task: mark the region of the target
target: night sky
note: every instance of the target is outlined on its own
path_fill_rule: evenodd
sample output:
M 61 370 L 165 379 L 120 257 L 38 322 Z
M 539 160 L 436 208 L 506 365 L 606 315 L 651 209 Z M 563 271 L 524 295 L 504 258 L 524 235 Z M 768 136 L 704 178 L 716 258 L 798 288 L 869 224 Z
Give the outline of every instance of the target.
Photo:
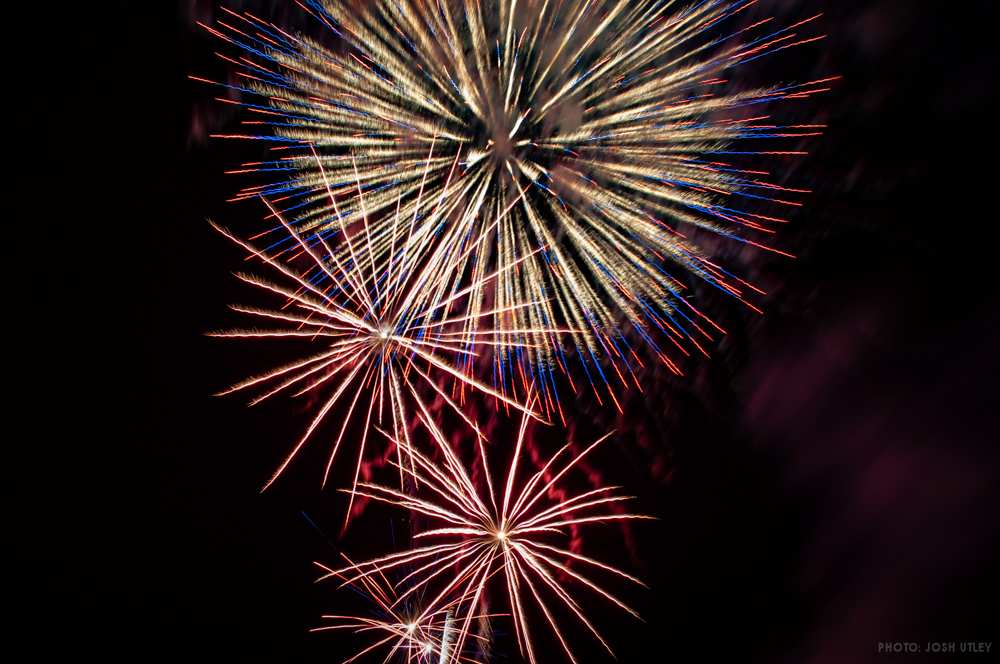
M 999 649 L 1000 584 L 994 563 L 998 542 L 998 306 L 991 153 L 995 106 L 989 99 L 995 76 L 987 2 L 941 4 L 935 13 L 904 0 L 849 2 L 765 2 L 798 18 L 824 10 L 824 46 L 792 55 L 763 73 L 783 81 L 839 73 L 845 78 L 815 106 L 828 131 L 794 167 L 793 178 L 815 190 L 780 238 L 797 260 L 738 254 L 739 267 L 767 288 L 762 318 L 717 302 L 732 334 L 681 380 L 650 374 L 645 395 L 630 395 L 622 416 L 582 399 L 575 403 L 582 437 L 614 427 L 623 431 L 619 449 L 592 460 L 608 481 L 626 486 L 658 521 L 597 542 L 652 587 L 627 594 L 647 622 L 596 610 L 621 662 L 808 662 L 949 661 L 948 657 L 878 655 L 879 641 L 991 641 Z M 243 267 L 242 256 L 209 228 L 207 217 L 234 227 L 261 211 L 224 203 L 243 183 L 222 171 L 260 155 L 260 146 L 210 140 L 206 135 L 237 121 L 187 74 L 225 75 L 212 53 L 218 44 L 193 24 L 213 15 L 212 3 L 159 1 L 37 8 L 9 20 L 5 106 L 16 114 L 7 123 L 8 215 L 8 346 L 6 451 L 8 579 L 12 662 L 98 657 L 104 662 L 335 662 L 358 649 L 349 637 L 308 633 L 321 615 L 351 602 L 331 584 L 315 584 L 314 560 L 334 562 L 342 545 L 365 555 L 383 551 L 399 533 L 399 519 L 373 509 L 340 541 L 343 497 L 319 490 L 319 471 L 307 463 L 263 495 L 260 489 L 305 421 L 302 407 L 285 399 L 247 410 L 241 398 L 215 398 L 212 393 L 276 360 L 272 348 L 209 340 L 203 333 L 234 323 L 225 305 L 251 297 L 230 274 Z M 295 24 L 302 15 L 290 2 L 230 3 Z M 573 633 L 583 662 L 609 661 L 583 634 Z M 987 661 L 986 656 L 956 655 L 954 661 Z

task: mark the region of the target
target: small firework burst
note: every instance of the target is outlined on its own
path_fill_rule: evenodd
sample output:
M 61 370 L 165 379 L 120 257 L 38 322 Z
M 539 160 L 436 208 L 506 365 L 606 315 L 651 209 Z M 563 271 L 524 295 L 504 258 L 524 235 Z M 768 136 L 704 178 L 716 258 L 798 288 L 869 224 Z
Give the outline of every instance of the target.
M 455 360 L 475 353 L 471 348 L 493 342 L 476 340 L 475 318 L 500 312 L 481 312 L 476 316 L 453 313 L 449 306 L 473 288 L 447 290 L 447 252 L 438 254 L 427 238 L 415 238 L 413 221 L 395 213 L 391 242 L 401 248 L 388 263 L 377 264 L 366 216 L 350 227 L 345 220 L 337 229 L 338 240 L 348 251 L 342 259 L 322 235 L 307 240 L 263 199 L 295 244 L 274 255 L 216 225 L 217 230 L 275 272 L 282 284 L 248 274 L 237 274 L 238 278 L 282 303 L 276 309 L 234 305 L 233 310 L 279 326 L 275 329 L 242 329 L 212 333 L 220 338 L 302 338 L 319 347 L 319 352 L 233 385 L 221 394 L 256 388 L 264 390 L 250 402 L 254 404 L 285 391 L 297 395 L 326 394 L 306 430 L 264 488 L 278 478 L 338 403 L 349 402 L 323 473 L 324 486 L 355 411 L 363 412 L 354 476 L 357 484 L 372 424 L 391 430 L 400 469 L 411 454 L 408 403 L 414 404 L 417 418 L 437 436 L 441 435 L 423 395 L 429 393 L 442 399 L 481 438 L 478 428 L 440 383 L 454 380 L 459 392 L 475 389 L 510 407 L 530 414 L 530 410 L 468 374 Z M 420 269 L 414 266 L 417 253 L 424 258 Z M 363 207 L 364 196 L 359 187 L 356 198 Z M 339 206 L 331 191 L 331 205 Z
M 445 441 L 438 439 L 440 465 L 414 449 L 414 468 L 407 470 L 424 490 L 421 495 L 411 495 L 380 484 L 360 483 L 354 491 L 371 499 L 399 506 L 436 522 L 438 526 L 417 532 L 414 538 L 444 541 L 332 571 L 352 582 L 402 569 L 411 569 L 401 581 L 409 584 L 401 599 L 418 592 L 437 593 L 431 607 L 451 596 L 464 598 L 458 605 L 456 645 L 461 648 L 469 636 L 473 614 L 486 596 L 487 585 L 494 577 L 502 578 L 521 653 L 532 663 L 538 661 L 529 623 L 535 609 L 543 615 L 570 661 L 577 661 L 548 601 L 569 611 L 612 654 L 612 650 L 585 612 L 584 596 L 588 591 L 638 618 L 634 610 L 588 576 L 595 572 L 642 585 L 637 578 L 613 566 L 553 543 L 569 529 L 588 524 L 603 524 L 651 517 L 612 510 L 632 498 L 618 494 L 616 486 L 604 486 L 552 500 L 553 490 L 573 467 L 609 437 L 610 433 L 573 455 L 569 442 L 523 483 L 519 483 L 518 468 L 529 420 L 525 416 L 520 427 L 506 477 L 501 486 L 491 477 L 483 445 L 478 446 L 485 477 L 485 492 L 476 487 L 464 466 Z M 588 568 L 586 574 L 573 566 Z
M 344 630 L 376 639 L 342 662 L 348 664 L 370 653 L 385 650 L 384 662 L 399 661 L 409 664 L 439 664 L 447 662 L 470 662 L 475 661 L 455 647 L 455 611 L 465 598 L 459 597 L 436 607 L 423 607 L 411 597 L 402 602 L 389 579 L 380 574 L 349 580 L 347 584 L 371 604 L 370 615 L 323 615 L 324 625 L 314 628 L 314 632 Z M 327 573 L 324 579 L 332 576 L 347 580 L 343 575 L 321 564 L 316 564 Z M 481 620 L 496 617 L 487 613 L 475 617 Z M 481 641 L 483 637 L 473 636 L 474 640 Z M 352 562 L 347 556 L 343 556 L 348 563 Z

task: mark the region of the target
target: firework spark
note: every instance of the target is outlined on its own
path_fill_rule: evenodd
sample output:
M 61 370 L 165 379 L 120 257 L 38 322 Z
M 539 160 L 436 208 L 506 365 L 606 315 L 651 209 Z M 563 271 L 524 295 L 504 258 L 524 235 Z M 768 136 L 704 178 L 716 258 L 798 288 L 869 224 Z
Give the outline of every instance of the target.
M 471 315 L 452 313 L 451 306 L 482 283 L 442 293 L 450 255 L 428 238 L 415 238 L 414 221 L 398 212 L 392 215 L 390 243 L 399 248 L 388 263 L 376 263 L 368 219 L 364 215 L 351 226 L 342 217 L 337 229 L 338 242 L 346 251 L 342 259 L 323 235 L 307 241 L 267 199 L 263 199 L 294 243 L 291 248 L 273 255 L 217 226 L 221 233 L 272 269 L 285 285 L 245 273 L 236 277 L 283 303 L 275 310 L 233 304 L 233 310 L 279 326 L 275 329 L 243 329 L 213 333 L 216 337 L 305 339 L 320 347 L 319 352 L 233 385 L 221 395 L 257 387 L 264 391 L 251 401 L 251 405 L 285 391 L 300 395 L 328 392 L 306 430 L 264 488 L 281 475 L 338 402 L 349 402 L 323 473 L 324 486 L 355 410 L 364 412 L 354 476 L 357 485 L 370 428 L 375 423 L 392 430 L 399 467 L 411 453 L 408 402 L 414 404 L 417 418 L 437 436 L 441 436 L 422 391 L 437 395 L 481 437 L 478 428 L 440 382 L 453 379 L 462 394 L 466 389 L 478 390 L 505 405 L 535 416 L 530 410 L 468 374 L 454 359 L 474 355 L 473 347 L 495 342 L 476 340 L 481 334 L 496 335 L 494 331 L 480 332 L 474 324 L 480 316 L 516 312 L 518 304 Z M 364 207 L 364 194 L 357 184 L 355 203 Z M 330 191 L 330 205 L 339 210 L 336 196 Z M 500 271 L 515 269 L 520 261 L 514 261 Z M 482 282 L 496 278 L 497 273 L 482 276 Z M 416 255 L 422 256 L 422 266 L 415 266 Z
M 774 53 L 824 38 L 811 32 L 815 16 L 781 28 L 764 19 L 740 29 L 735 23 L 756 0 L 698 3 L 676 10 L 673 2 L 610 0 L 501 0 L 495 4 L 469 0 L 378 0 L 364 5 L 334 0 L 304 0 L 300 4 L 339 37 L 338 51 L 250 15 L 230 12 L 209 31 L 244 50 L 234 63 L 239 81 L 227 85 L 256 100 L 238 102 L 260 119 L 246 122 L 261 131 L 224 136 L 272 141 L 283 153 L 273 160 L 245 165 L 239 172 L 286 172 L 286 180 L 245 188 L 237 198 L 279 195 L 302 237 L 319 237 L 363 216 L 396 208 L 417 221 L 416 236 L 439 234 L 452 255 L 452 288 L 468 283 L 470 315 L 532 301 L 494 323 L 497 331 L 536 330 L 498 337 L 494 371 L 498 389 L 510 393 L 514 375 L 539 388 L 544 412 L 558 410 L 557 372 L 567 373 L 567 354 L 576 354 L 596 394 L 617 402 L 615 389 L 638 384 L 635 371 L 643 362 L 625 334 L 625 321 L 672 371 L 680 373 L 678 359 L 724 331 L 691 303 L 687 274 L 743 301 L 758 289 L 711 261 L 695 239 L 705 231 L 768 250 L 775 224 L 786 221 L 770 208 L 794 208 L 803 189 L 785 188 L 746 161 L 748 155 L 802 155 L 784 143 L 820 134 L 822 125 L 776 125 L 763 108 L 780 100 L 798 100 L 823 91 L 833 78 L 767 88 L 739 89 L 737 67 Z M 336 193 L 353 187 L 354 174 L 371 194 L 366 208 L 334 209 L 325 190 L 332 179 Z M 391 261 L 393 224 L 379 217 L 370 227 L 375 260 Z M 552 335 L 536 331 L 557 324 L 574 328 L 569 353 Z M 520 269 L 503 272 L 495 287 L 483 288 L 482 275 L 523 258 Z M 452 216 L 444 226 L 424 213 L 438 200 Z M 321 151 L 318 163 L 300 147 L 308 143 Z M 530 350 L 511 348 L 517 338 L 528 338 Z M 351 258 L 343 247 L 336 256 L 345 263 Z
M 518 480 L 518 467 L 529 421 L 526 416 L 522 421 L 505 480 L 498 486 L 491 477 L 483 444 L 478 447 L 486 481 L 485 495 L 477 489 L 465 468 L 444 439 L 437 439 L 441 465 L 414 449 L 414 468 L 407 469 L 424 491 L 423 496 L 406 494 L 386 486 L 361 482 L 356 489 L 357 494 L 398 506 L 437 522 L 438 526 L 415 533 L 415 539 L 430 538 L 443 541 L 334 571 L 353 582 L 401 568 L 413 568 L 401 581 L 410 584 L 400 598 L 434 588 L 437 594 L 431 605 L 457 595 L 463 598 L 464 611 L 455 613 L 460 625 L 455 641 L 460 650 L 469 634 L 473 612 L 485 598 L 487 584 L 494 576 L 503 579 L 520 651 L 532 663 L 538 661 L 529 627 L 531 603 L 541 612 L 570 660 L 577 661 L 545 596 L 574 615 L 610 653 L 614 653 L 585 612 L 570 583 L 582 587 L 638 618 L 638 613 L 572 565 L 580 566 L 642 585 L 640 580 L 617 568 L 548 541 L 565 533 L 567 528 L 651 517 L 611 510 L 632 497 L 617 494 L 618 486 L 605 486 L 552 500 L 559 481 L 581 460 L 611 435 L 606 435 L 574 455 L 568 442 L 522 485 Z
M 335 577 L 342 578 L 373 605 L 372 614 L 364 616 L 342 615 L 322 615 L 327 624 L 314 628 L 314 632 L 349 630 L 356 634 L 373 636 L 377 639 L 341 663 L 348 664 L 368 654 L 382 649 L 387 650 L 384 663 L 396 656 L 407 664 L 442 664 L 446 662 L 470 662 L 474 660 L 454 650 L 453 638 L 455 610 L 465 598 L 460 597 L 438 606 L 420 609 L 414 602 L 404 602 L 402 607 L 393 584 L 383 575 L 368 575 L 351 581 L 329 567 L 316 563 L 326 573 L 324 578 Z M 488 619 L 496 616 L 482 613 L 476 619 Z M 353 562 L 344 554 L 347 563 Z M 479 641 L 483 637 L 473 637 Z

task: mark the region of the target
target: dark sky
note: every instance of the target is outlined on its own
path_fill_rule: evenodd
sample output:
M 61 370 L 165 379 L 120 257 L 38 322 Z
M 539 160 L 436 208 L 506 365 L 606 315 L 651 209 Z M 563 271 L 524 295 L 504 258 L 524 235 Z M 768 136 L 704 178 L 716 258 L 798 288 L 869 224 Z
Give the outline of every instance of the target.
M 622 661 L 876 662 L 879 640 L 997 641 L 1000 596 L 994 560 L 998 545 L 997 327 L 992 166 L 986 143 L 992 140 L 995 107 L 987 103 L 997 64 L 986 56 L 993 26 L 982 2 L 942 4 L 934 14 L 904 0 L 841 2 L 769 3 L 797 14 L 825 10 L 826 44 L 803 66 L 846 77 L 821 105 L 830 132 L 796 168 L 816 191 L 782 239 L 800 258 L 753 267 L 769 287 L 765 318 L 738 319 L 731 338 L 683 382 L 651 379 L 653 399 L 631 399 L 624 418 L 592 412 L 596 427 L 623 426 L 632 445 L 619 459 L 603 458 L 609 476 L 626 481 L 660 522 L 637 532 L 632 564 L 652 590 L 631 595 L 647 623 L 607 615 L 607 630 Z M 306 472 L 262 495 L 258 492 L 302 416 L 284 401 L 250 411 L 240 401 L 212 398 L 213 391 L 259 368 L 267 353 L 221 345 L 202 333 L 229 322 L 224 307 L 243 294 L 230 275 L 241 259 L 204 221 L 208 216 L 233 224 L 243 212 L 222 202 L 239 184 L 221 173 L 258 149 L 201 140 L 215 116 L 209 94 L 185 77 L 212 67 L 213 42 L 191 24 L 212 9 L 188 2 L 111 2 L 65 9 L 44 5 L 10 21 L 5 105 L 16 112 L 5 133 L 12 203 L 7 326 L 15 331 L 9 344 L 7 458 L 10 613 L 18 662 L 100 656 L 101 661 L 338 662 L 352 642 L 306 631 L 342 601 L 332 586 L 314 585 L 313 560 L 335 561 L 341 504 Z M 348 536 L 353 550 L 379 547 L 393 522 L 375 516 Z M 908 656 L 905 661 L 947 661 L 944 657 Z

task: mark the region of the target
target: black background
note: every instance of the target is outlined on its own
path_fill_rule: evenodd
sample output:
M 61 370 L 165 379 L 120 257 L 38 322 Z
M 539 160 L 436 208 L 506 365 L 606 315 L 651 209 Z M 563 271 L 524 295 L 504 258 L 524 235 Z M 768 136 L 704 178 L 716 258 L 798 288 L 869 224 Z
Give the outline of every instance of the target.
M 636 445 L 620 462 L 605 456 L 611 477 L 623 475 L 660 522 L 640 532 L 632 561 L 652 590 L 631 595 L 647 623 L 607 616 L 607 629 L 622 661 L 880 662 L 879 640 L 997 641 L 998 579 L 992 560 L 997 550 L 997 304 L 992 238 L 994 182 L 991 29 L 984 2 L 944 5 L 883 1 L 797 3 L 797 16 L 826 9 L 821 61 L 807 66 L 846 77 L 822 103 L 829 133 L 797 168 L 816 192 L 782 239 L 800 258 L 759 268 L 771 291 L 765 317 L 738 322 L 734 336 L 685 383 L 655 386 L 648 404 L 633 398 L 623 421 Z M 258 149 L 204 140 L 206 132 L 229 121 L 187 75 L 219 72 L 210 53 L 217 45 L 191 24 L 213 8 L 191 2 L 75 3 L 72 9 L 44 6 L 9 21 L 5 84 L 8 176 L 7 307 L 8 347 L 6 460 L 9 600 L 17 662 L 99 656 L 105 661 L 317 662 L 342 660 L 352 641 L 306 631 L 341 600 L 332 586 L 314 585 L 313 560 L 335 560 L 340 498 L 322 493 L 307 471 L 265 494 L 258 493 L 301 415 L 283 402 L 248 411 L 240 399 L 214 399 L 211 393 L 265 364 L 258 352 L 205 339 L 203 332 L 227 323 L 224 305 L 244 294 L 229 275 L 241 258 L 204 223 L 209 216 L 234 225 L 245 211 L 223 204 L 240 183 L 221 173 Z M 350 535 L 356 551 L 385 536 L 377 519 Z M 598 651 L 584 644 L 583 662 Z

